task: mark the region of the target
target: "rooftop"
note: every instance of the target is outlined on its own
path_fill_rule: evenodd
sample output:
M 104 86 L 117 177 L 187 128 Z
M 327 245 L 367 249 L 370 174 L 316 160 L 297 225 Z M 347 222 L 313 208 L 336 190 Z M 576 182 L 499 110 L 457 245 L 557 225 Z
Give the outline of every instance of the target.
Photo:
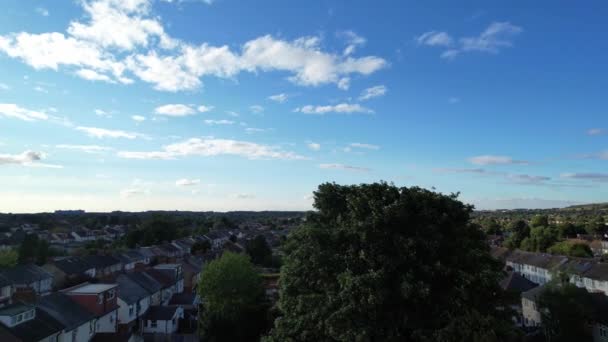
M 90 294 L 94 293 L 95 294 L 104 292 L 113 288 L 115 288 L 119 285 L 115 284 L 84 284 L 84 285 L 77 287 L 69 289 L 67 292 L 71 293 L 84 294 Z
M 19 314 L 25 312 L 32 310 L 34 307 L 26 304 L 17 302 L 4 307 L 0 308 L 0 316 L 14 316 Z

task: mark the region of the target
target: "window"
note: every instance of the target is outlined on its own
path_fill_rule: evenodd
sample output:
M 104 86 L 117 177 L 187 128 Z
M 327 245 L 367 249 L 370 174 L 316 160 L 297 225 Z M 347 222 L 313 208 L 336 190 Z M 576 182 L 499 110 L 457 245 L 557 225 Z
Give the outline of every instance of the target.
M 11 317 L 11 325 L 15 325 L 16 321 L 16 316 L 12 316 L 14 317 Z
M 19 314 L 17 317 L 17 323 L 21 322 L 23 319 L 23 314 Z
M 148 322 L 150 322 L 150 327 L 152 328 L 156 328 L 157 326 L 158 325 L 156 320 L 152 320 Z
M 94 321 L 90 321 L 89 328 L 89 333 L 92 334 L 95 330 L 95 323 Z
M 134 312 L 134 307 L 135 306 L 131 305 L 129 307 L 129 316 L 133 316 Z
M 103 303 L 103 294 L 99 294 L 97 299 L 97 303 L 99 304 Z
M 72 342 L 76 342 L 77 336 L 77 330 L 73 330 L 75 331 L 72 331 Z
M 115 298 L 115 294 L 116 294 L 115 290 L 111 290 L 107 292 L 109 293 L 108 294 L 107 301 L 109 301 Z

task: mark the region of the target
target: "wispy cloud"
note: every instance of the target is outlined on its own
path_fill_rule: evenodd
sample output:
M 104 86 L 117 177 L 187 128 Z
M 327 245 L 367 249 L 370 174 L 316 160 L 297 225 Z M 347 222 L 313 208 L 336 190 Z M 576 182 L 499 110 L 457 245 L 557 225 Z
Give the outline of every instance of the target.
M 137 122 L 142 122 L 146 120 L 146 117 L 139 115 L 135 115 L 131 116 L 131 119 Z
M 318 143 L 311 142 L 307 144 L 307 146 L 308 148 L 314 151 L 319 151 L 321 149 L 321 145 Z
M 359 97 L 359 101 L 363 101 L 368 100 L 374 98 L 380 97 L 385 95 L 387 91 L 387 87 L 383 85 L 379 85 L 377 86 L 371 87 L 364 90 Z
M 368 172 L 372 170 L 364 167 L 360 167 L 342 164 L 336 163 L 329 163 L 327 164 L 319 164 L 319 168 L 324 169 L 329 169 L 344 170 L 351 171 L 364 172 Z
M 586 180 L 596 182 L 608 182 L 608 173 L 563 173 L 561 176 L 562 178 L 580 180 Z
M 306 158 L 293 152 L 283 150 L 277 147 L 244 141 L 226 139 L 204 138 L 192 138 L 185 141 L 164 146 L 161 151 L 138 152 L 132 151 L 121 151 L 117 153 L 119 157 L 131 159 L 175 159 L 179 157 L 194 156 L 202 156 L 206 157 L 222 155 L 231 155 L 243 157 L 250 159 L 273 159 L 296 160 L 306 159 Z
M 587 135 L 593 136 L 604 135 L 608 134 L 608 130 L 600 128 L 593 128 L 586 131 Z
M 200 179 L 192 179 L 182 178 L 184 179 L 179 179 L 175 182 L 176 186 L 181 187 L 193 186 L 201 184 L 200 183 Z
M 197 109 L 199 112 L 204 113 L 212 111 L 214 108 L 214 106 L 203 105 L 199 105 Z
M 37 7 L 39 8 L 36 8 L 36 12 L 41 15 L 46 17 L 50 15 L 49 11 L 45 8 L 41 7 Z
M 64 144 L 60 144 L 55 146 L 57 148 L 61 149 L 76 150 L 81 151 L 86 153 L 95 154 L 103 153 L 103 152 L 111 150 L 111 148 L 110 147 L 95 145 L 80 145 Z
M 249 107 L 250 111 L 255 114 L 262 114 L 260 113 L 264 112 L 264 107 L 263 107 L 260 105 L 253 105 Z
M 137 138 L 146 137 L 144 135 L 139 133 L 120 130 L 115 130 L 93 127 L 77 126 L 79 127 L 74 128 L 79 131 L 85 132 L 88 136 L 96 138 L 120 138 L 133 139 Z
M 46 120 L 50 118 L 45 112 L 36 110 L 32 110 L 21 107 L 15 104 L 9 103 L 0 103 L 0 117 L 5 116 L 3 117 L 14 118 L 26 121 Z
M 163 105 L 155 108 L 155 113 L 157 114 L 175 117 L 180 117 L 187 116 L 195 114 L 195 110 L 191 106 L 182 104 L 169 104 Z
M 209 120 L 204 120 L 204 123 L 208 125 L 232 125 L 236 122 L 229 120 L 217 120 L 207 119 Z
M 287 101 L 289 96 L 288 95 L 284 93 L 279 93 L 281 94 L 277 94 L 269 96 L 268 99 L 279 103 L 283 103 Z
M 45 158 L 45 154 L 41 152 L 29 151 L 29 150 L 23 152 L 19 154 L 0 154 L 0 165 L 19 165 L 31 167 L 59 168 L 63 168 L 61 165 L 47 164 L 40 162 Z
M 360 113 L 364 113 L 369 114 L 374 112 L 370 109 L 357 104 L 339 103 L 341 104 L 333 105 L 318 106 L 308 105 L 294 109 L 294 112 L 300 112 L 306 114 L 314 114 L 321 115 L 329 113 L 338 113 L 343 114 Z
M 461 38 L 456 41 L 446 32 L 429 31 L 416 38 L 418 44 L 428 46 L 445 48 L 444 52 L 441 54 L 441 58 L 448 59 L 453 59 L 464 53 L 471 52 L 479 52 L 495 54 L 499 53 L 501 49 L 513 46 L 513 38 L 524 31 L 521 27 L 514 25 L 509 22 L 492 22 L 486 29 L 477 36 L 465 37 Z
M 526 165 L 530 162 L 523 160 L 516 160 L 511 157 L 507 156 L 491 155 L 482 155 L 478 156 L 472 157 L 468 159 L 470 163 L 477 165 L 516 165 L 514 164 L 522 165 Z
M 448 47 L 453 45 L 453 40 L 451 36 L 447 33 L 442 31 L 429 31 L 422 34 L 416 38 L 416 42 L 421 45 L 434 46 Z

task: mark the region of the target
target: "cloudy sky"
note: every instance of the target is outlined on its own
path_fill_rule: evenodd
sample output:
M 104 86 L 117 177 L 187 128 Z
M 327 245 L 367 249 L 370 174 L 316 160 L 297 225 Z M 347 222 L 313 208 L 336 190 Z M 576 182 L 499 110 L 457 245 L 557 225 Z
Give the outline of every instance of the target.
M 384 180 L 407 186 L 417 185 L 445 192 L 462 192 L 460 198 L 481 208 L 548 207 L 608 200 L 608 50 L 605 39 L 607 6 L 599 1 L 581 7 L 565 1 L 520 1 L 502 5 L 479 0 L 451 5 L 445 2 L 367 1 L 106 0 L 25 1 L 4 0 L 0 20 L 0 212 L 29 212 L 80 208 L 92 211 L 165 209 L 172 210 L 311 209 L 311 193 L 319 183 L 329 181 L 347 184 Z

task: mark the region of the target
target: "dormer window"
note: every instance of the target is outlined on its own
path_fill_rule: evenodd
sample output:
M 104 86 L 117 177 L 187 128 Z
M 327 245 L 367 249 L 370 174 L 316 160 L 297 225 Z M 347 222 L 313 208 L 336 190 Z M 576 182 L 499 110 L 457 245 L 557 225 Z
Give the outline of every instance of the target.
M 97 303 L 100 304 L 104 303 L 103 302 L 103 294 L 99 294 L 97 299 Z
M 109 301 L 115 298 L 116 293 L 115 290 L 111 290 L 109 291 L 108 292 L 107 301 Z

